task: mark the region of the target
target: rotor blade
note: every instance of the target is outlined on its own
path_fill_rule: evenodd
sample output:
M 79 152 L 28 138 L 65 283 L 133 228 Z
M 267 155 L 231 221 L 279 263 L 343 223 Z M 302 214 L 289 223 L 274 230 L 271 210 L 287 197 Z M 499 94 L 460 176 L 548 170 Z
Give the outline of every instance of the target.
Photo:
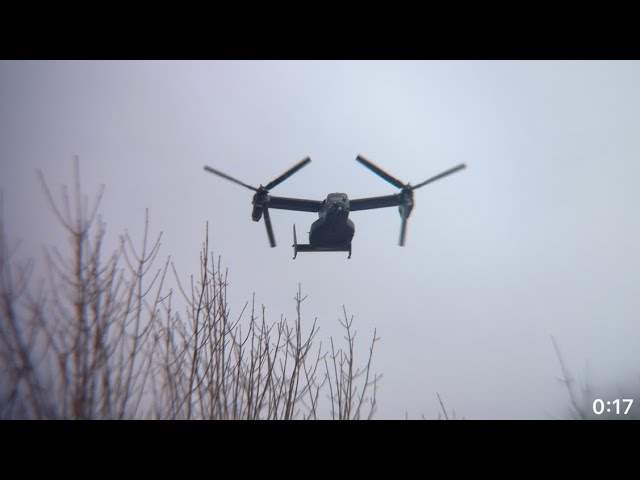
M 421 183 L 411 187 L 412 190 L 415 190 L 427 184 L 442 178 L 458 171 L 466 168 L 466 164 L 464 163 L 443 172 Z
M 265 224 L 271 248 L 275 247 L 276 245 L 269 212 L 268 207 L 265 206 L 263 209 L 264 219 Z
M 311 159 L 307 156 L 280 176 L 269 183 L 264 187 L 268 190 L 270 190 L 281 183 L 306 165 L 311 162 Z
M 390 175 L 386 172 L 359 154 L 356 159 L 356 160 L 375 173 L 396 187 L 401 189 L 406 186 L 399 180 Z
M 259 190 L 258 189 L 254 187 L 244 183 L 226 174 L 211 167 L 205 165 L 204 169 L 209 172 L 219 176 L 228 180 L 257 192 Z
M 399 243 L 400 246 L 404 246 L 405 244 L 406 230 L 407 219 L 403 217 L 401 223 L 401 225 Z
M 292 246 L 294 249 L 294 255 L 293 259 L 295 259 L 297 257 L 298 249 L 296 232 L 295 223 L 293 225 L 293 233 L 294 243 Z

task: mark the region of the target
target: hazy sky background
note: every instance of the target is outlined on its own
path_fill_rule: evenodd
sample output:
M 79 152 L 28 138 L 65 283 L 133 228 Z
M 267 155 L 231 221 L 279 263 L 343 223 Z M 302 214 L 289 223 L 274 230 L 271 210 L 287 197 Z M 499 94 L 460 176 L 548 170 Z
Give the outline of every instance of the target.
M 569 400 L 550 338 L 554 334 L 573 373 L 597 385 L 640 385 L 640 253 L 640 87 L 640 62 L 441 61 L 77 62 L 4 62 L 0 62 L 0 188 L 4 193 L 5 217 L 12 240 L 22 238 L 21 254 L 39 255 L 41 244 L 64 245 L 64 233 L 47 208 L 34 171 L 41 168 L 53 190 L 72 181 L 72 155 L 80 156 L 82 184 L 89 194 L 106 184 L 102 210 L 111 246 L 126 227 L 140 239 L 146 206 L 150 208 L 151 232 L 163 231 L 162 255 L 170 254 L 183 278 L 198 271 L 198 255 L 208 220 L 213 248 L 229 269 L 231 307 L 237 313 L 255 291 L 257 302 L 266 304 L 269 320 L 295 316 L 293 298 L 300 282 L 308 296 L 303 313 L 309 326 L 317 316 L 321 339 L 341 334 L 338 323 L 343 303 L 354 317 L 363 358 L 375 326 L 381 339 L 374 355 L 374 369 L 382 375 L 377 418 L 438 417 L 438 391 L 449 408 L 468 418 L 546 418 L 566 416 Z M 270 249 L 263 224 L 251 221 L 251 192 L 203 171 L 205 163 L 253 185 L 266 184 L 308 154 L 314 162 L 273 190 L 273 195 L 324 199 L 329 192 L 345 192 L 352 198 L 397 193 L 396 189 L 355 162 L 360 153 L 403 181 L 418 182 L 464 161 L 470 168 L 417 191 L 405 249 L 397 246 L 400 218 L 396 208 L 351 213 L 356 229 L 351 260 L 344 253 L 302 254 L 292 261 L 292 224 L 303 242 L 316 214 L 271 210 L 278 248 Z

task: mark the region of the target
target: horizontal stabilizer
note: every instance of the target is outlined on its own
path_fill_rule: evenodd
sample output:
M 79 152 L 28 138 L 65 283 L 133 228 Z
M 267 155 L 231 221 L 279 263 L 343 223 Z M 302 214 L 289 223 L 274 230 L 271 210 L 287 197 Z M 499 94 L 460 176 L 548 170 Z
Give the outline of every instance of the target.
M 351 250 L 350 246 L 342 247 L 318 247 L 308 244 L 298 244 L 296 248 L 298 252 L 348 252 Z

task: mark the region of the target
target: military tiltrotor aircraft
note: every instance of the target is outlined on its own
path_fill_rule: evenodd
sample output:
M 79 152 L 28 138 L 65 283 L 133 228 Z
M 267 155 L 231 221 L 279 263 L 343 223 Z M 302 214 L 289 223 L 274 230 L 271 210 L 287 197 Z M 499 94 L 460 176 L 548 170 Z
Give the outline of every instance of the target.
M 296 198 L 271 196 L 270 191 L 312 161 L 306 157 L 281 175 L 264 186 L 256 187 L 247 184 L 209 166 L 204 166 L 205 170 L 254 191 L 252 217 L 254 221 L 259 221 L 263 216 L 271 248 L 276 246 L 269 209 L 282 209 L 317 213 L 320 217 L 310 225 L 309 244 L 298 244 L 295 226 L 293 226 L 294 250 L 294 260 L 299 252 L 329 252 L 340 251 L 349 252 L 350 259 L 355 226 L 348 213 L 355 211 L 397 206 L 401 217 L 399 245 L 404 247 L 407 221 L 414 206 L 414 191 L 430 183 L 466 168 L 466 163 L 455 166 L 416 185 L 405 184 L 389 174 L 359 154 L 356 160 L 385 180 L 401 190 L 396 194 L 350 200 L 345 193 L 330 193 L 325 200 L 312 200 Z

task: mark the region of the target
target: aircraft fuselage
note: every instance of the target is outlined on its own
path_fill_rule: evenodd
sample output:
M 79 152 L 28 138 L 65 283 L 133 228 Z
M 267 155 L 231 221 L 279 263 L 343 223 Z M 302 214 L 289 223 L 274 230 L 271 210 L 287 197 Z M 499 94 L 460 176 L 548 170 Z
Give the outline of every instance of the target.
M 318 212 L 320 218 L 311 225 L 309 236 L 309 243 L 314 246 L 319 247 L 337 247 L 350 245 L 355 232 L 355 224 L 348 218 L 350 210 L 348 196 L 343 193 L 330 193 L 322 203 Z

